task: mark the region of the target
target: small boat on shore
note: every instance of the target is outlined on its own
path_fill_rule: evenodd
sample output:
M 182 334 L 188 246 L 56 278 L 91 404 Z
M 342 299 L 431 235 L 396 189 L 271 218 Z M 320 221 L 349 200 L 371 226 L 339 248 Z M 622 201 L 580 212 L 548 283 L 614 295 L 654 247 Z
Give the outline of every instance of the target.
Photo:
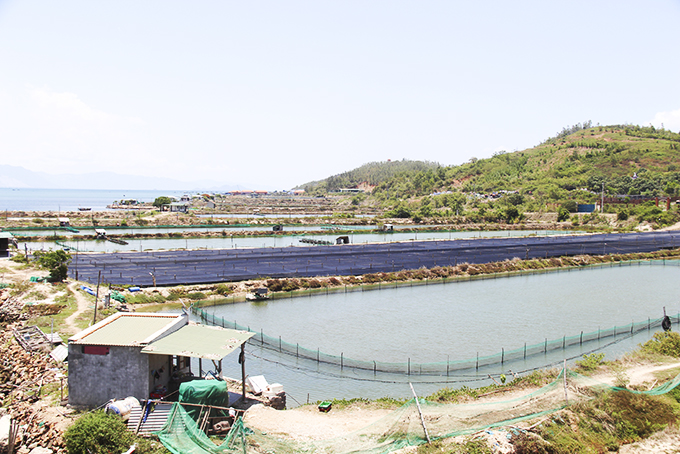
M 246 295 L 246 300 L 251 301 L 260 301 L 267 300 L 269 299 L 268 288 L 264 287 L 263 288 L 259 288 L 255 289 L 255 291 Z

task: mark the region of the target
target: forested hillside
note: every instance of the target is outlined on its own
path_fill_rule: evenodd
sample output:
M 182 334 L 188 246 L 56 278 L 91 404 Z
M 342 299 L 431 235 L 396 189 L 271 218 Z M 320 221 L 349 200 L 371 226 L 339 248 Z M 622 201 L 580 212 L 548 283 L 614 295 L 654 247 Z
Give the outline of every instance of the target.
M 439 167 L 439 164 L 433 162 L 404 160 L 400 161 L 373 162 L 365 164 L 358 168 L 338 175 L 332 176 L 324 180 L 306 183 L 299 187 L 303 189 L 308 193 L 314 194 L 315 193 L 320 194 L 337 191 L 343 188 L 356 188 L 360 186 L 365 186 L 372 187 L 390 179 L 400 174 L 410 175 Z
M 648 127 L 625 125 L 591 127 L 586 123 L 567 130 L 533 148 L 512 153 L 501 152 L 488 159 L 473 160 L 460 166 L 442 167 L 416 172 L 398 174 L 377 185 L 373 192 L 374 196 L 383 201 L 422 196 L 437 192 L 456 190 L 465 192 L 490 193 L 504 190 L 517 191 L 547 200 L 560 201 L 571 198 L 586 201 L 594 199 L 592 192 L 600 193 L 603 183 L 606 194 L 652 195 L 676 194 L 680 185 L 680 134 Z

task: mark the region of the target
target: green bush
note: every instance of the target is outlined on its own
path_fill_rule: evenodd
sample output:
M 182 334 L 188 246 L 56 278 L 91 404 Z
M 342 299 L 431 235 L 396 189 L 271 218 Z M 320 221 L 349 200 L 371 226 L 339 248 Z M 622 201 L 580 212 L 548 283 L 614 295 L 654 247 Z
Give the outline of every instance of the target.
M 651 339 L 642 345 L 642 350 L 673 357 L 680 357 L 680 334 L 670 331 L 666 332 L 656 332 Z
M 107 414 L 102 410 L 85 414 L 75 421 L 66 431 L 63 437 L 67 452 L 71 454 L 104 454 L 125 452 L 134 441 L 134 437 L 120 417 L 115 415 Z
M 233 291 L 228 285 L 221 283 L 222 284 L 218 284 L 215 288 L 215 292 L 220 295 L 227 295 L 233 292 Z
M 187 298 L 195 301 L 199 300 L 206 299 L 206 295 L 204 293 L 200 292 L 191 292 L 193 293 L 188 293 L 186 296 Z
M 570 216 L 570 212 L 566 209 L 563 207 L 559 207 L 557 215 L 558 213 L 557 220 L 559 222 L 561 222 L 569 220 Z
M 589 372 L 593 371 L 603 364 L 605 355 L 604 353 L 594 353 L 583 355 L 583 360 L 577 360 L 576 364 L 582 371 Z

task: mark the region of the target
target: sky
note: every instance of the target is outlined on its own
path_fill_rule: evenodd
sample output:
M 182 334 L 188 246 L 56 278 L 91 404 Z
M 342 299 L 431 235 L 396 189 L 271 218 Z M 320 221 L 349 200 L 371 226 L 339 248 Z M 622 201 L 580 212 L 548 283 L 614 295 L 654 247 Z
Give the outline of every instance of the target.
M 408 159 L 455 165 L 503 151 L 531 148 L 575 123 L 650 125 L 680 132 L 679 0 L 626 1 L 430 1 L 426 0 L 260 1 L 151 1 L 0 0 L 0 153 L 2 163 L 53 174 L 108 171 L 131 175 L 168 177 L 183 181 L 208 180 L 251 188 L 286 189 L 356 168 L 367 162 Z

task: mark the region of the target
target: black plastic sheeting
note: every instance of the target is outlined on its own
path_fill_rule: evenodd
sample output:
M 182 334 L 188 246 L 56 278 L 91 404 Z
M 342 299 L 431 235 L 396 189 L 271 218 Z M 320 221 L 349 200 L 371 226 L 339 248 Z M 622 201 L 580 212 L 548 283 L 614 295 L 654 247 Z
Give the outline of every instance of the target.
M 102 282 L 117 285 L 151 286 L 155 275 L 157 286 L 225 282 L 268 277 L 273 278 L 343 275 L 359 275 L 378 272 L 388 272 L 428 267 L 456 265 L 460 263 L 485 263 L 517 258 L 525 259 L 590 254 L 595 255 L 646 252 L 680 247 L 680 232 L 650 232 L 644 233 L 512 238 L 419 241 L 395 243 L 277 248 L 229 249 L 81 254 L 74 256 L 69 268 L 69 276 L 93 283 L 97 282 L 98 271 L 102 273 Z

